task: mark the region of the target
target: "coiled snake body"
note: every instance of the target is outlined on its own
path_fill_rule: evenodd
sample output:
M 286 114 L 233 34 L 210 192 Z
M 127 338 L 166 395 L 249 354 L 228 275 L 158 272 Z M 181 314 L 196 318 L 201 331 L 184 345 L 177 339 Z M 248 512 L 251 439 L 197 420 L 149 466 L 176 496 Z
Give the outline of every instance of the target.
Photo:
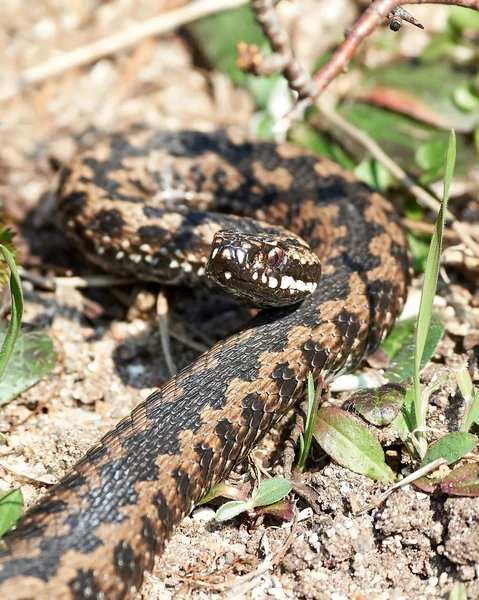
M 217 229 L 257 230 L 257 222 L 241 221 L 225 213 L 231 206 L 237 214 L 285 227 L 304 238 L 322 259 L 322 280 L 314 294 L 295 306 L 262 312 L 240 332 L 219 343 L 142 402 L 79 461 L 71 472 L 25 515 L 0 550 L 0 597 L 8 599 L 128 599 L 142 583 L 144 572 L 152 567 L 154 555 L 161 552 L 174 527 L 214 483 L 224 478 L 304 392 L 308 372 L 327 380 L 354 367 L 364 355 L 374 350 L 391 327 L 405 300 L 409 269 L 405 238 L 390 203 L 333 163 L 287 143 L 251 142 L 226 133 L 205 134 L 186 132 L 173 134 L 140 131 L 127 137 L 116 136 L 81 154 L 65 173 L 60 188 L 58 206 L 61 224 L 94 260 L 109 269 L 167 282 L 191 281 L 204 275 L 205 254 Z M 216 217 L 203 211 L 212 209 L 219 211 Z

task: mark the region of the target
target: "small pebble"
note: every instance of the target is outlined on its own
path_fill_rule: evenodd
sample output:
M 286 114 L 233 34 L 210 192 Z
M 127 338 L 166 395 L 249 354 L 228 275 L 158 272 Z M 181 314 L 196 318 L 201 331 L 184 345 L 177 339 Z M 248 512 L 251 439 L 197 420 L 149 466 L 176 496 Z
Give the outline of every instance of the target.
M 207 522 L 211 521 L 215 519 L 216 514 L 214 510 L 208 507 L 199 507 L 192 512 L 191 517 L 196 521 L 202 521 Z

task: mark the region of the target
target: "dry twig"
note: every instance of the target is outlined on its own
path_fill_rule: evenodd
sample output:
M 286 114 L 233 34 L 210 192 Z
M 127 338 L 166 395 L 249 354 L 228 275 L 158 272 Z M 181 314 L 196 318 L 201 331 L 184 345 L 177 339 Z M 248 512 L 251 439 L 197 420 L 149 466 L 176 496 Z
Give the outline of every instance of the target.
M 177 369 L 172 357 L 170 341 L 168 310 L 168 303 L 166 297 L 162 291 L 159 292 L 157 300 L 157 313 L 159 328 L 161 344 L 166 363 L 170 376 L 172 377 L 177 373 Z
M 361 507 L 357 506 L 354 500 L 352 502 L 352 507 L 354 515 L 359 515 L 379 507 L 395 490 L 399 489 L 436 470 L 443 465 L 447 464 L 447 461 L 443 458 L 439 458 L 414 472 L 409 475 L 399 482 L 390 487 L 383 493 L 373 499 L 373 501 Z

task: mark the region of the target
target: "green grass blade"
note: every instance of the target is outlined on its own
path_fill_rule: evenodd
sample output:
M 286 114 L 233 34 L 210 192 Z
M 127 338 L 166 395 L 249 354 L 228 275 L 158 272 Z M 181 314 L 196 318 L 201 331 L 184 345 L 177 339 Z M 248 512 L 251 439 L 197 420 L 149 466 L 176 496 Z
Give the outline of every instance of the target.
M 421 358 L 423 354 L 431 320 L 433 303 L 439 272 L 443 233 L 450 185 L 454 169 L 456 154 L 456 140 L 454 130 L 451 130 L 446 158 L 443 199 L 434 230 L 426 263 L 423 288 L 420 305 L 416 331 L 416 343 L 414 361 L 414 403 L 418 427 L 422 429 L 425 425 L 427 408 L 427 404 L 422 398 L 419 375 Z M 425 446 L 422 442 L 422 434 L 419 430 L 416 435 L 420 447 Z
M 15 342 L 20 328 L 23 311 L 23 297 L 20 280 L 13 256 L 9 250 L 4 246 L 0 244 L 0 251 L 3 255 L 6 262 L 10 270 L 10 284 L 11 300 L 12 304 L 11 309 L 11 318 L 7 332 L 4 341 L 3 345 L 0 351 L 0 378 L 2 377 L 9 359 L 12 353 Z
M 475 391 L 467 366 L 463 366 L 465 367 L 454 373 L 462 395 L 466 403 L 466 413 L 461 430 L 467 432 L 479 416 L 479 390 Z
M 471 404 L 466 417 L 464 424 L 464 428 L 463 430 L 467 432 L 471 427 L 474 422 L 478 423 L 479 417 L 479 390 L 478 390 Z
M 308 379 L 308 411 L 306 417 L 306 421 L 304 433 L 300 438 L 300 453 L 297 466 L 298 471 L 302 471 L 310 451 L 314 431 L 317 418 L 319 405 L 321 397 L 322 382 L 318 381 L 317 387 L 315 392 L 313 376 L 309 372 Z

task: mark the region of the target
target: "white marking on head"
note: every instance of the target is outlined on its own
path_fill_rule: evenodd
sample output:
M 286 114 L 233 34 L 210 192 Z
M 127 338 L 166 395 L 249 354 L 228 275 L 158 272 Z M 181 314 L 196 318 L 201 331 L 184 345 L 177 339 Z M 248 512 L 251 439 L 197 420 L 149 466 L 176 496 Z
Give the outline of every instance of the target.
M 240 249 L 237 249 L 236 251 L 236 255 L 237 261 L 239 264 L 243 264 L 246 258 L 247 254 L 244 250 Z
M 217 256 L 219 249 L 217 248 L 215 248 L 212 253 L 211 258 L 213 259 Z
M 294 280 L 289 276 L 283 276 L 281 279 L 280 289 L 287 289 Z
M 265 284 L 267 283 L 267 276 L 263 273 L 261 280 L 262 283 Z
M 274 288 L 278 287 L 278 280 L 274 277 L 269 277 L 268 284 L 269 287 L 274 289 Z
M 117 251 L 116 258 L 117 260 L 121 260 L 124 256 L 124 252 L 123 251 L 119 251 L 118 253 Z
M 252 279 L 256 281 L 259 277 L 259 273 L 256 271 L 257 272 L 253 272 L 252 277 Z
M 232 275 L 233 274 L 229 271 L 225 271 L 224 274 L 225 279 L 227 279 L 227 280 L 231 279 Z

